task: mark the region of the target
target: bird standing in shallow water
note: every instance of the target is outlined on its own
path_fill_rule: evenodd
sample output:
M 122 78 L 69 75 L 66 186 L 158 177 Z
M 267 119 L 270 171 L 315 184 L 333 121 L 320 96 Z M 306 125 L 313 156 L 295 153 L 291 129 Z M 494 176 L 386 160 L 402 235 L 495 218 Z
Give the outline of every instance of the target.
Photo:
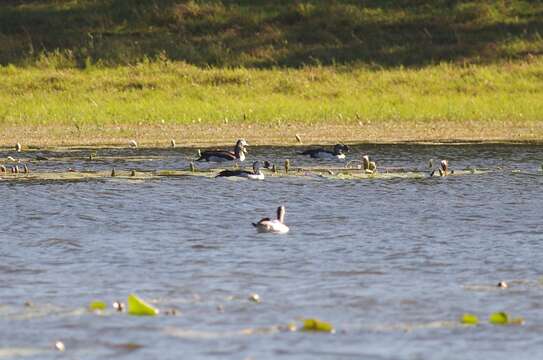
M 198 159 L 195 161 L 210 161 L 214 162 L 235 161 L 235 160 L 244 161 L 247 150 L 248 143 L 243 139 L 239 139 L 236 143 L 234 151 L 219 150 L 210 150 L 201 152 Z
M 440 168 L 438 168 L 439 175 L 442 176 L 446 176 L 454 173 L 454 169 L 449 172 L 448 161 L 446 160 L 442 160 L 440 163 Z M 433 170 L 430 175 L 432 178 L 434 175 L 436 170 Z
M 442 160 L 440 164 L 440 168 L 439 171 L 441 176 L 445 176 L 448 175 L 448 161 L 446 160 Z
M 366 173 L 371 174 L 375 173 L 377 171 L 376 167 L 376 163 L 374 161 L 370 161 L 368 155 L 364 155 L 362 158 L 363 162 L 363 168 Z
M 285 210 L 285 206 L 281 206 L 277 208 L 277 219 L 272 220 L 269 218 L 265 218 L 261 219 L 258 223 L 252 223 L 253 227 L 257 228 L 258 232 L 267 233 L 285 234 L 289 231 L 289 227 L 284 224 Z

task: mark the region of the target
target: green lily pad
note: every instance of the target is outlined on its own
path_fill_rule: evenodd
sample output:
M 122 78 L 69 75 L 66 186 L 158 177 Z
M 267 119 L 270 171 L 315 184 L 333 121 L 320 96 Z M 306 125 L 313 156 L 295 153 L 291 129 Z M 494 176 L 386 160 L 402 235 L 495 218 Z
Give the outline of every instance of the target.
M 334 328 L 333 327 L 330 323 L 319 320 L 314 318 L 309 318 L 311 319 L 304 319 L 303 321 L 303 325 L 302 330 L 307 331 L 329 332 L 334 332 Z
M 105 302 L 97 300 L 93 300 L 89 305 L 89 310 L 93 311 L 100 310 L 104 310 L 107 308 L 107 304 Z
M 503 312 L 496 312 L 491 314 L 489 318 L 489 322 L 494 325 L 505 325 L 509 323 L 509 317 L 507 313 Z
M 467 325 L 477 325 L 479 322 L 479 320 L 477 316 L 473 314 L 468 313 L 464 313 L 461 317 L 460 319 L 460 323 Z
M 154 316 L 158 314 L 159 310 L 150 305 L 136 295 L 131 293 L 128 297 L 128 314 L 132 315 L 141 316 Z

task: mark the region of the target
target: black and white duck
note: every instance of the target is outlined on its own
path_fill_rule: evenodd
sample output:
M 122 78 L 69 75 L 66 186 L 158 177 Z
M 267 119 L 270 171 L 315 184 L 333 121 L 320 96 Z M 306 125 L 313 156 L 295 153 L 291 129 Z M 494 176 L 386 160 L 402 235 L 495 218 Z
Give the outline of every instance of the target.
M 265 177 L 263 173 L 260 168 L 260 162 L 256 160 L 253 164 L 253 172 L 249 171 L 240 169 L 230 170 L 224 170 L 219 173 L 216 177 L 239 177 L 254 180 L 263 180 Z
M 248 144 L 244 139 L 239 139 L 236 143 L 234 151 L 220 150 L 210 150 L 201 152 L 200 157 L 196 161 L 220 162 L 233 161 L 239 160 L 244 162 Z
M 328 150 L 323 148 L 309 149 L 302 152 L 301 155 L 308 155 L 312 158 L 323 159 L 345 159 L 345 154 L 349 152 L 349 147 L 344 144 L 336 144 L 332 150 Z

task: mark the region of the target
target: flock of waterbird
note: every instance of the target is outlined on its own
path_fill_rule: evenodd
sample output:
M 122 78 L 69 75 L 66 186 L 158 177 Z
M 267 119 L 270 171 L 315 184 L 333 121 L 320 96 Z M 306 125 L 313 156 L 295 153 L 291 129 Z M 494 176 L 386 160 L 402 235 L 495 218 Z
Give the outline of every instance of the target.
M 199 156 L 195 161 L 222 162 L 240 162 L 244 161 L 246 157 L 248 144 L 245 139 L 239 139 L 236 143 L 233 151 L 225 150 L 210 150 L 199 152 Z M 265 232 L 283 234 L 288 232 L 289 228 L 284 224 L 285 211 L 285 207 L 281 206 L 277 208 L 277 218 L 273 220 L 267 217 L 262 219 L 259 222 L 251 224 L 260 232 Z M 323 148 L 315 148 L 306 150 L 298 154 L 310 156 L 315 159 L 345 159 L 347 154 L 350 150 L 348 146 L 344 144 L 336 144 L 331 150 Z M 253 162 L 253 170 L 249 171 L 242 169 L 227 169 L 218 173 L 215 177 L 238 177 L 255 180 L 264 180 L 264 174 L 261 170 L 260 161 Z M 364 155 L 362 158 L 362 169 L 369 174 L 374 174 L 377 170 L 377 166 L 375 162 L 370 160 L 369 155 Z M 448 164 L 448 160 L 441 160 L 440 166 L 437 170 L 440 176 L 445 176 L 449 174 Z M 264 167 L 270 169 L 275 166 L 268 161 L 264 161 Z M 432 170 L 430 177 L 435 175 L 436 170 Z M 430 165 L 432 168 L 433 164 L 431 161 Z
M 196 161 L 218 162 L 222 163 L 227 162 L 238 164 L 244 161 L 248 152 L 247 148 L 249 145 L 245 139 L 238 139 L 234 147 L 234 151 L 224 150 L 207 150 L 202 152 L 198 151 L 198 157 Z M 264 218 L 257 222 L 251 224 L 260 232 L 264 232 L 282 234 L 289 232 L 289 227 L 284 223 L 285 213 L 286 211 L 284 206 L 278 206 L 276 219 Z M 305 155 L 315 159 L 335 159 L 344 160 L 350 149 L 346 144 L 336 144 L 332 149 L 318 148 L 309 149 L 299 153 L 301 155 Z M 254 180 L 263 180 L 265 177 L 261 169 L 261 165 L 260 161 L 253 162 L 252 171 L 241 169 L 226 169 L 219 172 L 215 177 L 236 177 Z M 362 157 L 362 163 L 361 170 L 368 174 L 373 174 L 377 172 L 377 166 L 375 162 L 370 160 L 368 154 Z M 24 163 L 20 169 L 18 165 L 13 165 L 8 169 L 4 165 L 0 165 L 0 172 L 23 173 L 29 173 L 28 166 Z M 455 172 L 449 170 L 447 160 L 441 160 L 438 170 L 439 176 L 446 176 Z M 275 165 L 268 161 L 264 161 L 264 168 L 271 169 L 275 169 Z M 15 152 L 21 152 L 21 143 L 16 143 L 15 148 Z M 134 139 L 129 142 L 129 147 L 138 147 Z M 433 177 L 436 173 L 435 168 L 429 175 Z M 16 161 L 13 157 L 9 156 L 7 160 Z M 174 140 L 172 140 L 172 147 L 176 146 Z M 430 167 L 433 167 L 433 162 L 430 160 Z
M 225 150 L 210 150 L 199 152 L 199 156 L 195 161 L 220 162 L 243 162 L 246 157 L 248 144 L 245 139 L 239 139 L 236 143 L 233 151 Z M 316 159 L 337 159 L 342 160 L 346 158 L 346 154 L 351 150 L 346 144 L 336 144 L 331 150 L 323 148 L 312 148 L 299 153 L 301 155 L 306 155 Z M 253 172 L 241 169 L 227 170 L 222 171 L 215 177 L 240 177 L 255 180 L 264 180 L 264 175 L 261 170 L 260 160 L 253 163 Z M 368 175 L 377 172 L 377 166 L 375 162 L 370 160 L 369 155 L 364 155 L 362 158 L 362 168 Z M 439 168 L 431 171 L 430 176 L 434 176 L 438 172 L 440 176 L 445 176 L 455 171 L 449 171 L 448 160 L 441 160 Z M 264 161 L 264 168 L 272 169 L 273 164 L 268 161 Z M 429 166 L 433 168 L 433 160 L 431 160 Z
M 26 164 L 22 164 L 22 168 L 19 168 L 18 164 L 12 165 L 9 169 L 5 167 L 6 166 L 0 164 L 0 173 L 4 173 L 8 172 L 15 173 L 26 173 L 30 172 Z M 22 147 L 20 143 L 16 143 L 15 147 L 15 151 L 17 152 L 21 152 L 22 148 Z M 8 156 L 7 159 L 13 162 L 16 162 L 16 159 L 11 156 Z

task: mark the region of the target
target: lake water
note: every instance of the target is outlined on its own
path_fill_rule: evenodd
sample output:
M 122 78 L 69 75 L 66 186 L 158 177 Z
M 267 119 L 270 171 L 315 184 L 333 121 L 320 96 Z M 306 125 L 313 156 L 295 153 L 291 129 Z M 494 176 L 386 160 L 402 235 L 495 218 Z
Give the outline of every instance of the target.
M 543 355 L 543 146 L 499 145 L 429 146 L 415 145 L 355 145 L 349 159 L 369 153 L 380 167 L 426 168 L 429 159 L 448 159 L 452 170 L 473 167 L 493 170 L 486 174 L 418 179 L 333 180 L 315 177 L 270 177 L 263 181 L 237 181 L 197 177 L 180 177 L 146 181 L 107 180 L 69 183 L 53 182 L 29 183 L 0 182 L 2 225 L 0 235 L 0 359 L 115 359 L 344 359 L 536 359 Z M 195 150 L 178 149 L 98 150 L 99 156 L 139 156 L 139 160 L 120 159 L 45 161 L 30 165 L 33 171 L 76 169 L 185 169 Z M 152 303 L 163 312 L 157 317 L 133 317 L 112 310 L 100 316 L 85 310 L 91 300 L 124 301 L 132 291 Z M 294 165 L 338 166 L 338 162 L 308 160 L 289 148 L 252 147 L 246 164 L 254 159 L 291 160 Z M 286 222 L 292 230 L 286 235 L 257 234 L 250 223 L 266 216 L 273 216 L 278 205 L 286 205 Z M 277 331 L 278 326 L 313 317 L 333 323 L 336 334 Z M 488 315 L 500 310 L 525 319 L 524 326 L 489 326 Z M 474 327 L 460 326 L 457 318 L 466 311 L 478 315 L 483 325 Z M 54 341 L 62 341 L 67 349 L 63 354 L 53 349 Z M 260 294 L 261 304 L 248 300 L 250 293 Z M 79 150 L 69 155 L 86 157 L 89 150 Z M 498 281 L 508 281 L 509 289 L 496 288 Z M 176 308 L 177 316 L 163 315 Z M 52 159 L 58 154 L 43 152 Z M 14 154 L 2 151 L 0 157 Z

